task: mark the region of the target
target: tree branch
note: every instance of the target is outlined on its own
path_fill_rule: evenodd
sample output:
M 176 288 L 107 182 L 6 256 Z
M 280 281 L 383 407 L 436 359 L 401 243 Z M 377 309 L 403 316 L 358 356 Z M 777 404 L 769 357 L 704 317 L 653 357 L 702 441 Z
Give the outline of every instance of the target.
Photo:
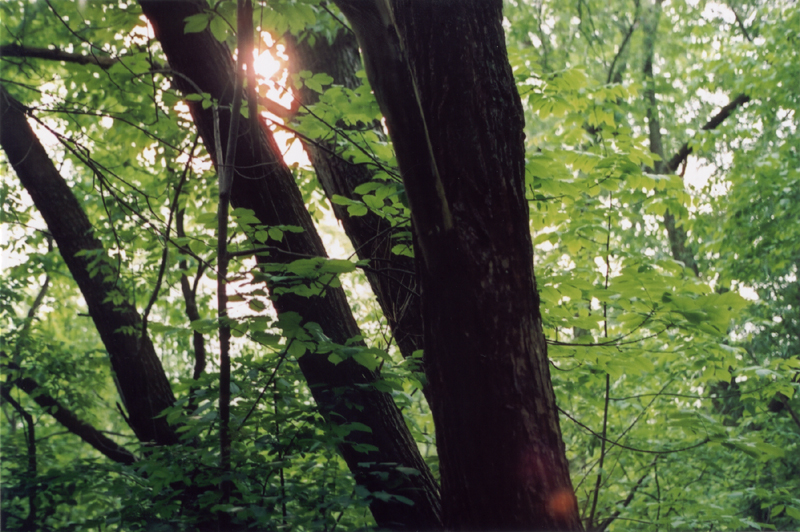
M 650 472 L 649 469 L 644 473 L 633 487 L 626 498 L 622 503 L 622 508 L 627 508 L 632 501 L 635 495 L 640 488 Z M 610 516 L 602 521 L 596 528 L 596 532 L 604 532 L 612 522 L 618 518 L 622 510 L 618 509 Z M 650 465 L 654 465 L 658 457 L 656 457 Z
M 3 399 L 10 403 L 15 410 L 24 418 L 27 429 L 26 434 L 26 439 L 28 458 L 27 482 L 29 483 L 28 488 L 29 512 L 25 522 L 28 529 L 34 529 L 36 520 L 37 472 L 36 440 L 35 433 L 35 428 L 33 416 L 29 413 L 11 396 L 9 386 L 3 386 L 0 390 Z
M 65 407 L 41 388 L 36 381 L 27 377 L 14 379 L 11 383 L 24 391 L 41 407 L 50 414 L 69 431 L 79 437 L 98 451 L 115 462 L 127 465 L 133 464 L 137 460 L 133 454 L 103 434 L 96 428 L 78 418 L 72 411 Z M 21 367 L 9 360 L 4 367 L 18 371 L 22 371 Z M 7 361 L 7 355 L 0 353 L 0 357 Z M 3 390 L 4 394 L 8 385 L 4 385 Z
M 102 57 L 66 52 L 57 48 L 45 48 L 29 47 L 13 43 L 0 46 L 0 57 L 33 58 L 68 62 L 83 65 L 94 64 L 106 70 L 118 62 L 120 58 L 112 57 Z
M 180 282 L 185 304 L 185 313 L 190 322 L 201 319 L 197 304 L 197 299 L 196 295 L 198 282 L 205 268 L 205 264 L 200 262 L 194 284 L 191 286 L 186 273 L 181 273 Z M 193 380 L 199 379 L 205 369 L 206 363 L 206 353 L 204 339 L 203 335 L 197 330 L 193 330 L 193 343 L 195 361 L 193 373 Z M 178 238 L 185 238 L 184 222 L 185 208 L 179 208 L 176 217 L 176 234 Z M 188 267 L 186 259 L 179 262 L 179 268 L 184 272 L 188 271 Z
M 94 323 L 109 354 L 114 374 L 125 377 L 116 379 L 120 395 L 130 415 L 131 426 L 141 441 L 162 444 L 177 443 L 178 437 L 174 430 L 160 413 L 175 402 L 171 387 L 151 340 L 147 336 L 141 341 L 136 333 L 141 327 L 141 317 L 133 304 L 127 299 L 116 304 L 108 296 L 110 292 L 120 289 L 113 280 L 114 267 L 101 241 L 95 236 L 92 224 L 70 188 L 55 166 L 25 117 L 29 110 L 13 97 L 0 84 L 0 114 L 4 126 L 0 131 L 0 143 L 21 182 L 45 220 L 63 258 L 83 295 Z
M 751 100 L 750 96 L 744 94 L 740 94 L 725 106 L 704 125 L 701 129 L 703 131 L 708 131 L 716 128 L 738 108 Z M 666 165 L 665 169 L 667 173 L 675 172 L 678 167 L 682 164 L 693 151 L 686 141 L 673 156 Z
M 57 48 L 45 48 L 31 47 L 13 43 L 0 46 L 0 58 L 31 58 L 65 62 L 82 65 L 95 65 L 105 70 L 120 62 L 122 58 L 118 57 L 87 55 L 76 53 L 66 52 Z M 257 99 L 259 104 L 265 107 L 268 112 L 283 119 L 288 119 L 294 116 L 295 111 L 284 107 L 278 102 L 259 95 Z M 151 72 L 156 73 L 172 73 L 163 65 L 153 61 Z
M 706 444 L 711 440 L 707 437 L 698 443 L 686 447 L 669 450 L 651 450 L 636 448 L 621 444 L 618 438 L 615 442 L 609 439 L 605 439 L 614 447 L 615 446 L 624 449 L 639 453 L 659 455 L 664 454 L 670 454 L 687 451 Z M 558 406 L 558 411 L 586 431 L 596 437 L 602 440 L 604 437 L 579 421 L 563 409 Z
M 614 57 L 608 71 L 606 83 L 609 84 L 614 81 L 616 64 L 626 51 L 627 46 L 634 31 L 638 25 L 639 21 L 640 2 L 637 0 L 635 4 L 636 9 L 634 14 L 634 18 L 625 34 L 622 42 L 619 47 L 617 54 Z

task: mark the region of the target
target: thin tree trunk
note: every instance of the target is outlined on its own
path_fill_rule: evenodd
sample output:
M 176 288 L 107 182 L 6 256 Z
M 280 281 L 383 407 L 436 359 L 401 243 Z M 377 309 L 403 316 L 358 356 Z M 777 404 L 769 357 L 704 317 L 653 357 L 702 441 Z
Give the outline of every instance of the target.
M 656 161 L 654 171 L 660 174 L 664 174 L 674 170 L 670 170 L 665 157 L 657 102 L 655 94 L 653 66 L 655 41 L 661 9 L 661 0 L 656 0 L 653 6 L 646 10 L 643 18 L 644 50 L 645 57 L 643 70 L 645 78 L 645 95 L 647 108 L 646 113 L 650 146 L 650 151 L 658 155 L 661 160 Z M 688 235 L 686 230 L 678 224 L 674 214 L 668 210 L 664 214 L 664 226 L 667 232 L 671 253 L 674 259 L 681 262 L 694 272 L 695 276 L 699 276 L 699 270 L 693 252 L 688 243 Z
M 445 528 L 460 530 L 575 530 L 581 527 L 561 437 L 533 273 L 533 256 L 524 186 L 524 143 L 522 108 L 507 58 L 502 25 L 502 2 L 497 0 L 474 2 L 436 2 L 336 0 L 358 36 L 368 75 L 391 134 L 411 208 L 416 237 L 416 260 L 421 288 L 426 370 L 428 374 L 441 468 Z
M 140 441 L 163 445 L 178 443 L 178 437 L 164 417 L 156 417 L 165 409 L 173 405 L 175 399 L 159 359 L 149 338 L 140 336 L 142 320 L 135 307 L 127 300 L 114 304 L 107 296 L 113 290 L 119 290 L 110 260 L 101 242 L 94 236 L 91 224 L 78 201 L 48 156 L 26 119 L 24 106 L 8 94 L 4 87 L 0 86 L 0 114 L 3 126 L 0 130 L 0 141 L 9 161 L 44 218 L 64 260 L 80 289 L 96 327 L 109 354 L 121 398 L 128 413 L 128 422 Z M 91 273 L 90 263 L 96 260 L 106 270 Z M 78 252 L 88 253 L 77 257 Z
M 358 483 L 372 492 L 388 491 L 411 499 L 415 504 L 409 506 L 394 499 L 387 501 L 374 498 L 369 506 L 379 526 L 394 529 L 436 529 L 440 527 L 438 487 L 390 394 L 377 391 L 370 385 L 376 381 L 378 375 L 350 359 L 335 365 L 329 362 L 326 355 L 309 353 L 299 358 L 298 363 L 323 414 L 337 423 L 364 423 L 372 432 L 354 431 L 340 447 L 343 456 Z M 268 258 L 259 257 L 260 261 L 272 263 L 290 263 L 299 256 L 326 256 L 325 250 L 291 173 L 283 161 L 270 131 L 263 126 L 255 130 L 242 120 L 236 152 L 236 176 L 230 193 L 233 207 L 252 209 L 259 220 L 267 226 L 288 225 L 303 227 L 303 233 L 287 233 Z M 228 49 L 208 32 L 184 34 L 184 21 L 187 16 L 202 12 L 204 2 L 139 0 L 144 12 L 151 23 L 172 69 L 178 73 L 174 78 L 175 85 L 185 94 L 194 93 L 199 89 L 210 94 L 220 105 L 220 134 L 225 139 L 230 116 L 226 108 L 233 99 L 234 66 Z M 324 296 L 307 298 L 289 294 L 280 295 L 274 302 L 277 313 L 297 312 L 306 322 L 317 322 L 328 337 L 341 345 L 360 333 L 342 289 L 329 287 Z M 215 160 L 212 110 L 204 110 L 199 102 L 188 102 L 195 123 L 208 151 Z M 397 466 L 419 470 L 419 475 L 409 475 L 398 471 Z M 358 450 L 363 445 L 376 449 L 368 451 Z

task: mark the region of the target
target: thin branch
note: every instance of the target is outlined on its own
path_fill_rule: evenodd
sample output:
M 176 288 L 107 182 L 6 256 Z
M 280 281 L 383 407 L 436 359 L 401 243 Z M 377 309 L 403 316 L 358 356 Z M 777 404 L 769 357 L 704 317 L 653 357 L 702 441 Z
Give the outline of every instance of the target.
M 68 430 L 79 437 L 98 451 L 115 462 L 128 465 L 133 463 L 137 460 L 133 454 L 103 434 L 99 430 L 78 418 L 74 413 L 48 394 L 31 378 L 24 377 L 15 379 L 12 383 L 30 395 L 34 401 Z M 9 361 L 4 365 L 7 369 L 22 371 L 19 365 Z M 0 352 L 1 357 L 6 360 L 7 356 Z
M 88 167 L 118 204 L 140 220 L 155 234 L 166 238 L 155 224 L 127 202 L 123 197 L 115 192 L 109 181 L 100 170 L 107 172 L 126 185 L 139 192 L 134 186 L 126 182 L 107 168 L 90 158 L 87 148 L 79 144 L 75 140 L 62 135 L 57 131 L 49 127 L 34 115 L 28 115 L 55 136 L 67 150 L 75 156 L 80 162 Z M 179 245 L 170 238 L 167 239 L 183 253 L 192 257 L 205 268 L 211 268 L 210 264 L 187 247 Z M 185 154 L 182 150 L 178 149 L 179 154 Z M 140 192 L 143 196 L 147 197 L 146 193 Z M 122 248 L 117 237 L 118 246 Z M 157 221 L 161 222 L 160 218 L 156 217 Z M 87 152 L 86 156 L 81 152 Z
M 744 94 L 740 94 L 725 106 L 704 125 L 701 129 L 703 131 L 708 131 L 716 128 L 738 108 L 751 100 L 750 96 Z M 666 173 L 670 173 L 675 172 L 678 167 L 682 164 L 693 151 L 687 140 L 668 162 L 665 169 Z
M 239 424 L 239 429 L 243 428 L 247 421 L 258 405 L 275 378 L 282 363 L 286 359 L 290 345 L 296 340 L 293 338 L 289 340 L 286 346 L 281 352 L 275 367 L 270 377 L 250 409 Z
M 244 80 L 244 70 L 247 65 L 252 71 L 253 35 L 252 4 L 250 0 L 238 0 L 237 10 L 238 48 L 234 94 L 232 105 L 224 160 L 218 160 L 219 179 L 218 228 L 218 265 L 217 292 L 220 352 L 219 401 L 220 431 L 220 462 L 223 478 L 221 485 L 223 495 L 222 504 L 228 503 L 233 488 L 231 480 L 226 478 L 231 466 L 230 404 L 231 400 L 230 382 L 231 378 L 230 343 L 231 331 L 227 318 L 227 274 L 229 257 L 227 250 L 228 216 L 235 165 L 235 157 L 238 138 Z M 216 150 L 218 159 L 222 156 L 222 150 L 216 130 L 219 126 L 218 119 L 215 123 Z M 222 511 L 219 523 L 224 524 L 228 515 Z M 255 119 L 256 109 L 249 109 Z M 249 87 L 251 93 L 256 87 Z M 255 100 L 248 97 L 249 102 Z
M 179 197 L 187 178 L 199 138 L 197 135 L 177 186 L 170 210 L 164 233 L 164 244 L 156 282 L 150 298 L 142 316 L 142 327 L 140 343 L 142 346 L 147 333 L 148 317 L 157 299 L 163 279 L 167 263 L 169 247 L 169 236 L 172 220 L 178 208 Z
M 363 147 L 352 139 L 345 130 L 327 122 L 324 118 L 314 113 L 310 106 L 302 105 L 300 107 L 315 119 L 337 134 L 341 136 L 370 159 L 372 164 L 377 168 L 400 180 L 400 176 L 397 170 L 385 166 L 374 154 L 369 152 Z M 294 130 L 281 124 L 276 125 L 294 133 L 299 134 Z
M 687 451 L 701 446 L 712 441 L 707 437 L 698 443 L 683 448 L 668 450 L 653 450 L 641 449 L 628 446 L 608 440 L 611 445 L 635 452 L 655 455 L 670 454 Z M 587 426 L 576 419 L 560 407 L 557 407 L 559 412 L 575 423 L 589 433 L 598 438 L 603 438 L 603 435 L 597 433 Z
M 273 246 L 265 245 L 248 250 L 232 251 L 228 252 L 228 258 L 245 257 L 262 253 L 267 253 L 271 250 L 279 252 L 283 255 L 300 257 L 301 258 L 318 258 L 319 255 L 286 251 L 277 246 Z
M 44 281 L 31 306 L 27 314 L 27 317 L 19 333 L 19 338 L 21 339 L 26 336 L 32 325 L 35 315 L 42 303 L 49 287 L 50 276 L 46 272 Z M 15 354 L 15 361 L 19 362 L 19 357 L 22 346 L 21 342 L 18 342 Z M 50 252 L 53 249 L 52 236 L 48 235 L 48 248 Z
M 603 425 L 602 430 L 600 456 L 598 466 L 598 472 L 595 487 L 593 494 L 591 508 L 588 520 L 588 524 L 587 528 L 592 529 L 601 485 L 603 471 L 603 467 L 606 455 L 607 430 L 608 422 L 608 413 L 610 390 L 610 376 L 606 372 L 606 385 L 604 405 Z
M 649 409 L 652 405 L 663 393 L 672 382 L 675 379 L 670 379 L 662 388 L 638 414 L 635 418 L 625 430 L 621 432 L 615 441 L 615 444 L 622 440 L 627 433 L 637 424 L 642 417 Z
M 800 417 L 788 403 L 788 400 L 785 406 L 790 414 L 796 425 L 800 428 Z
M 608 421 L 608 413 L 610 401 L 610 375 L 606 371 L 605 387 L 604 408 L 601 445 L 598 467 L 598 471 L 587 528 L 592 529 L 594 524 L 595 515 L 600 491 L 603 473 L 603 467 L 606 455 L 606 448 Z M 610 246 L 611 224 L 611 209 L 613 202 L 611 193 L 609 193 L 609 208 L 607 216 L 607 237 L 605 245 L 605 263 L 606 267 L 604 288 L 608 289 L 610 274 Z M 604 328 L 604 334 L 607 339 L 608 336 L 608 310 L 607 305 L 604 301 L 603 306 Z
M 29 483 L 27 490 L 28 494 L 29 512 L 25 522 L 27 528 L 32 530 L 36 528 L 36 516 L 37 510 L 36 506 L 37 488 L 37 458 L 35 428 L 33 416 L 24 409 L 11 395 L 10 390 L 10 386 L 2 386 L 0 390 L 3 399 L 7 401 L 22 417 L 25 421 L 27 429 L 26 434 L 26 440 L 28 460 L 27 477 L 26 481 Z
M 735 10 L 733 6 L 729 5 L 728 4 L 728 8 L 734 13 L 736 21 L 744 36 L 752 44 L 753 40 L 745 26 L 737 11 Z
M 623 54 L 627 46 L 634 31 L 638 25 L 638 21 L 640 8 L 640 3 L 638 0 L 634 2 L 636 8 L 633 21 L 631 23 L 625 35 L 617 53 L 612 61 L 611 65 L 608 72 L 606 84 L 610 84 L 614 78 L 616 63 Z
M 637 492 L 643 484 L 645 479 L 650 475 L 649 466 L 648 469 L 640 478 L 631 490 L 626 498 L 622 503 L 622 508 L 627 508 L 634 498 Z M 617 509 L 612 515 L 602 521 L 596 528 L 596 532 L 604 532 L 612 522 L 618 518 L 622 511 L 622 509 Z M 654 466 L 658 457 L 656 457 L 650 465 L 650 467 Z
M 199 280 L 205 267 L 202 262 L 198 266 L 198 271 L 193 285 L 190 285 L 189 280 L 186 273 L 181 273 L 180 282 L 185 305 L 185 312 L 190 322 L 201 319 L 197 304 L 197 289 Z M 193 379 L 198 380 L 205 370 L 206 362 L 206 354 L 204 338 L 203 334 L 196 330 L 193 330 L 193 342 L 195 361 L 193 372 Z M 176 216 L 176 236 L 181 239 L 186 238 L 184 226 L 185 207 L 179 209 Z M 179 263 L 179 268 L 184 272 L 188 271 L 187 261 L 183 258 Z
M 94 50 L 98 50 L 104 53 L 107 53 L 102 48 L 97 46 L 93 43 L 81 36 L 81 35 L 71 28 L 67 21 L 56 10 L 52 4 L 50 0 L 45 0 L 45 2 L 48 6 L 52 12 L 59 21 L 67 30 L 70 33 L 79 41 L 89 45 L 91 54 L 94 55 Z
M 17 44 L 8 44 L 0 46 L 0 57 L 31 58 L 60 61 L 82 65 L 95 65 L 106 70 L 118 62 L 119 58 L 92 55 L 88 55 L 66 52 L 57 48 L 50 49 L 46 48 L 29 47 Z
M 553 340 L 547 340 L 547 345 L 554 345 L 574 347 L 587 347 L 612 346 L 619 346 L 632 343 L 638 343 L 644 340 L 660 335 L 675 325 L 669 322 L 664 329 L 659 332 L 640 338 L 622 342 L 623 339 L 632 335 L 646 324 L 655 313 L 655 309 L 651 311 L 642 322 L 633 329 L 610 340 L 604 342 L 584 343 L 576 343 Z
M 327 6 L 328 2 L 327 1 L 323 1 L 318 5 L 332 17 L 348 32 L 352 35 L 355 35 L 352 29 L 338 16 L 330 10 Z

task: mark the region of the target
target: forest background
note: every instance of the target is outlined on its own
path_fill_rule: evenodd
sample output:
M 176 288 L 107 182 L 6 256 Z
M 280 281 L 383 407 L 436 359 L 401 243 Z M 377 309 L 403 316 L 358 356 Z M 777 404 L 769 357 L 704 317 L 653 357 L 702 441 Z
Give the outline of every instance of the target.
M 480 3 L 441 3 L 438 19 L 413 2 L 393 1 L 397 34 L 414 76 L 417 102 L 388 91 L 392 64 L 360 53 L 378 46 L 351 1 L 290 0 L 263 2 L 83 2 L 40 0 L 1 3 L 2 209 L 0 327 L 2 359 L 2 530 L 431 529 L 480 527 L 533 523 L 546 528 L 606 530 L 787 530 L 800 528 L 800 403 L 797 399 L 800 340 L 800 138 L 797 131 L 800 75 L 800 10 L 790 1 L 505 1 Z M 453 75 L 480 73 L 483 65 L 456 65 L 454 50 L 491 51 L 504 38 L 508 53 L 486 63 L 512 75 L 524 120 L 524 212 L 533 247 L 520 276 L 534 264 L 546 351 L 543 424 L 564 442 L 545 467 L 569 467 L 565 484 L 507 483 L 539 502 L 523 517 L 493 480 L 506 466 L 507 440 L 492 422 L 495 380 L 464 380 L 454 396 L 446 387 L 473 362 L 456 332 L 432 321 L 436 308 L 419 250 L 429 245 L 409 172 L 401 109 L 426 116 L 439 93 L 476 93 L 475 102 L 503 117 L 513 99 L 481 90 L 503 86 L 481 73 L 472 86 Z M 473 330 L 491 344 L 505 327 L 514 339 L 521 326 L 504 319 L 509 285 L 496 285 L 465 311 L 495 328 Z M 450 154 L 496 151 L 514 158 L 514 138 L 483 136 L 468 118 L 484 115 L 464 106 L 464 136 L 453 136 Z M 463 203 L 487 228 L 508 213 L 481 210 L 480 200 L 494 193 L 469 180 Z M 454 258 L 438 271 L 452 272 L 454 292 L 472 269 Z M 450 476 L 463 456 L 480 456 L 457 474 L 470 481 L 462 494 Z M 462 519 L 456 510 L 473 496 L 487 502 Z M 271 189 L 261 190 L 255 171 L 270 172 Z M 428 353 L 437 350 L 464 356 L 436 361 Z M 232 53 L 253 48 L 255 64 Z M 484 418 L 473 403 L 490 405 Z M 476 292 L 463 281 L 465 300 Z M 464 420 L 453 419 L 461 401 Z

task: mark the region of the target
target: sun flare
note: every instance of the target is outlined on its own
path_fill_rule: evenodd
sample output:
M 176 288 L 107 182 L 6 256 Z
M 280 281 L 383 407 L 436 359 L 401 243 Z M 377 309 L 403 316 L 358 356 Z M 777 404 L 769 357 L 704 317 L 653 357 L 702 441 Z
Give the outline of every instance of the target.
M 258 77 L 260 86 L 268 88 L 265 94 L 262 88 L 258 91 L 269 99 L 278 103 L 286 108 L 290 108 L 294 100 L 291 91 L 287 90 L 288 74 L 285 64 L 289 60 L 285 55 L 283 45 L 274 46 L 275 54 L 269 50 L 265 50 L 254 57 L 254 68 Z M 272 124 L 271 128 L 276 141 L 287 164 L 292 165 L 296 163 L 302 166 L 310 166 L 310 162 L 300 142 L 289 142 L 296 137 L 283 129 Z M 282 119 L 263 110 L 262 115 L 272 123 L 284 123 Z M 265 42 L 272 47 L 273 39 L 267 34 L 263 34 Z

